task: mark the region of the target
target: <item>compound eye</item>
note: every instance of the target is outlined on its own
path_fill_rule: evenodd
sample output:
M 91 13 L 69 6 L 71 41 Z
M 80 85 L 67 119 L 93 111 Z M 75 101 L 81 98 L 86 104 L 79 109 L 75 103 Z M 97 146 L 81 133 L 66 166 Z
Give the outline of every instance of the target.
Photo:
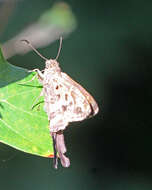
M 46 63 L 46 68 L 48 68 L 52 65 L 51 64 L 50 60 L 47 60 Z

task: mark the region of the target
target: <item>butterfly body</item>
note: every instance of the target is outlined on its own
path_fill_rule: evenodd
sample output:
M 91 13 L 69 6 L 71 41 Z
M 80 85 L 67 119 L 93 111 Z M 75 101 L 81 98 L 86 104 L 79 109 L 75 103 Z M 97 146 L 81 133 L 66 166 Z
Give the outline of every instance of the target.
M 43 73 L 42 74 L 39 70 L 38 75 L 39 81 L 42 83 L 43 87 L 42 94 L 44 97 L 44 109 L 47 113 L 48 117 L 48 119 L 50 122 L 50 132 L 57 132 L 61 130 L 64 130 L 69 123 L 70 122 L 80 121 L 85 119 L 94 115 L 98 112 L 98 108 L 97 104 L 91 95 L 81 86 L 73 80 L 65 73 L 62 72 L 57 61 L 55 60 L 49 59 L 51 60 L 46 61 L 46 68 L 45 68 Z

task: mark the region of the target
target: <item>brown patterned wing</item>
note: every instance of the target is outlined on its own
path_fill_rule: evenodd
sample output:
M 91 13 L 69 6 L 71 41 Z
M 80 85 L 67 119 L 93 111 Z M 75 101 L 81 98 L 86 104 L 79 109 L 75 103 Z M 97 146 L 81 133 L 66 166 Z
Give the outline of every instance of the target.
M 85 115 L 81 117 L 83 118 L 78 118 L 81 120 L 85 119 L 87 117 L 91 117 L 97 114 L 99 110 L 98 106 L 96 102 L 92 96 L 79 84 L 76 82 L 70 77 L 65 73 L 62 72 L 61 74 L 65 85 L 70 85 L 70 92 L 72 97 L 75 102 L 75 111 L 77 112 L 81 112 Z
M 65 129 L 69 122 L 81 121 L 85 119 L 93 116 L 98 113 L 99 108 L 96 102 L 93 98 L 83 87 L 73 80 L 66 74 L 61 72 L 61 73 L 60 77 L 52 79 L 53 83 L 52 90 L 53 88 L 53 96 L 49 96 L 49 92 L 48 94 L 45 98 L 45 100 L 46 104 L 45 104 L 44 108 L 48 115 L 48 119 L 50 120 L 50 131 L 53 132 L 57 132 Z M 51 98 L 55 99 L 51 102 Z M 48 105 L 47 102 L 48 102 L 50 103 Z M 52 94 L 51 91 L 50 94 Z

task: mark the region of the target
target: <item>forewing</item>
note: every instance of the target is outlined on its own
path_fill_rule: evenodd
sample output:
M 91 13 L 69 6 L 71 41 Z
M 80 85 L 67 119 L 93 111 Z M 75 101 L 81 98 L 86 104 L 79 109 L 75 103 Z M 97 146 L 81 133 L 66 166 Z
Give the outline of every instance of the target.
M 56 132 L 60 130 L 64 130 L 66 126 L 67 126 L 69 122 L 80 121 L 85 119 L 94 115 L 98 112 L 98 106 L 94 99 L 93 98 L 83 87 L 73 80 L 66 74 L 64 73 L 59 73 L 61 74 L 57 77 L 53 77 L 51 81 L 53 81 L 44 86 L 45 101 L 45 105 L 44 108 L 48 115 L 48 119 L 50 120 L 50 131 L 52 132 Z M 52 85 L 50 89 L 47 85 Z
M 69 122 L 74 121 L 79 121 L 84 119 L 88 117 L 90 117 L 98 113 L 98 106 L 96 102 L 92 96 L 79 84 L 76 82 L 70 77 L 65 73 L 61 73 L 62 79 L 62 85 L 63 85 L 67 86 L 68 90 L 68 98 L 72 99 L 73 104 L 73 108 L 71 105 L 71 114 Z

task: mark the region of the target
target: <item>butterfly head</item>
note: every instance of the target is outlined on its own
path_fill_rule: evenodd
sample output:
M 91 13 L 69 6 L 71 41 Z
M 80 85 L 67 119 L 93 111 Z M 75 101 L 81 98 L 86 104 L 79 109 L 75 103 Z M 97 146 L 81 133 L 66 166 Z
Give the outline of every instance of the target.
M 59 66 L 59 63 L 55 60 L 57 59 L 49 59 L 51 60 L 46 60 L 45 65 L 46 69 L 48 69 L 53 72 L 60 72 L 61 70 Z

